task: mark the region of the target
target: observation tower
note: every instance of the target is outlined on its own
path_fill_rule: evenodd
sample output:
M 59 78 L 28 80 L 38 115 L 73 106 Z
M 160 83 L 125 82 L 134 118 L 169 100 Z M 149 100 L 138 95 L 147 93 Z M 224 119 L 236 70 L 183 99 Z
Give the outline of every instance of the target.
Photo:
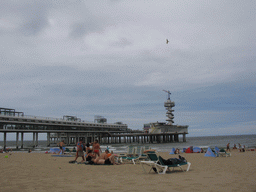
M 166 118 L 167 124 L 168 125 L 172 125 L 174 123 L 173 118 L 174 120 L 174 116 L 173 114 L 174 110 L 172 109 L 175 105 L 175 102 L 172 102 L 170 99 L 170 93 L 171 95 L 170 91 L 162 90 L 168 93 L 168 98 L 166 102 L 164 103 L 164 107 L 165 107 L 167 111 L 166 113 L 167 119 Z

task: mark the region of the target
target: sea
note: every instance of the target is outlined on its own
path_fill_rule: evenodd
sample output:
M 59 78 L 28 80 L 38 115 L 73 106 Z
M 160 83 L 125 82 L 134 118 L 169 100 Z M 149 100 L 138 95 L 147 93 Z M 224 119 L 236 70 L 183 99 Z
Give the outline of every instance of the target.
M 215 136 L 193 137 L 186 137 L 187 142 L 165 143 L 157 143 L 149 144 L 147 143 L 143 144 L 137 143 L 107 144 L 101 145 L 101 149 L 103 150 L 107 148 L 115 153 L 121 153 L 126 152 L 129 145 L 133 145 L 137 146 L 139 145 L 148 146 L 152 149 L 154 149 L 160 152 L 170 152 L 172 148 L 177 148 L 182 149 L 190 147 L 190 146 L 204 148 L 202 149 L 207 149 L 208 147 L 213 148 L 216 146 L 219 148 L 226 148 L 227 143 L 231 143 L 230 144 L 231 149 L 236 143 L 237 148 L 240 143 L 243 147 L 244 144 L 246 148 L 256 148 L 256 135 L 234 135 L 230 136 Z M 7 148 L 11 149 L 15 152 L 27 152 L 30 148 L 34 152 L 43 153 L 50 150 L 50 148 L 55 148 L 58 146 L 53 146 L 47 147 L 47 140 L 38 140 L 39 145 L 33 149 L 33 141 L 23 141 L 24 147 L 23 149 L 16 149 L 16 141 L 7 141 Z M 3 147 L 3 141 L 0 141 L 0 149 L 4 148 Z M 74 146 L 68 146 L 71 150 Z M 19 143 L 20 146 L 20 140 Z

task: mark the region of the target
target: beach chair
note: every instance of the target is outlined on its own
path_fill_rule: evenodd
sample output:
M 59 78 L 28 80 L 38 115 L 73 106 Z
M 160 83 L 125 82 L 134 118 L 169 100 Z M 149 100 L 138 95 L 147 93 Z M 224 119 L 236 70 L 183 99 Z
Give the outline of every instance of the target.
M 65 148 L 64 154 L 71 154 L 71 152 L 69 148 Z
M 145 151 L 151 149 L 151 147 L 149 146 L 144 146 L 144 149 Z
M 149 172 L 149 174 L 151 170 L 153 170 L 159 174 L 165 174 L 168 169 L 170 171 L 169 167 L 170 168 L 172 167 L 174 171 L 175 166 L 176 167 L 178 167 L 183 171 L 184 171 L 182 167 L 180 166 L 187 165 L 187 170 L 185 171 L 189 171 L 191 164 L 190 162 L 185 162 L 169 165 L 165 165 L 161 156 L 158 157 L 156 154 L 152 153 L 149 153 L 147 154 L 150 160 L 148 161 L 141 161 L 141 165 L 142 165 L 144 171 L 146 172 L 144 165 L 152 166 Z
M 128 146 L 127 151 L 127 153 L 119 154 L 119 159 L 122 164 L 123 162 L 123 160 L 132 161 L 132 159 L 137 158 L 136 154 L 135 156 L 135 151 L 137 150 L 135 146 Z
M 226 149 L 220 149 L 219 154 L 220 157 L 231 157 L 231 153 L 227 153 L 225 150 Z
M 142 160 L 147 160 L 148 158 L 147 154 L 145 152 L 144 154 L 145 148 L 144 146 L 140 148 L 140 152 L 138 154 L 137 158 L 132 159 L 133 164 L 137 164 L 135 163 Z

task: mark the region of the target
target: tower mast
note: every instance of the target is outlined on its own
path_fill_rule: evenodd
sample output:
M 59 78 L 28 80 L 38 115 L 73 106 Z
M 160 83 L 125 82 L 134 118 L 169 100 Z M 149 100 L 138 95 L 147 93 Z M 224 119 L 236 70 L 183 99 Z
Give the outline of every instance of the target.
M 164 90 L 163 91 L 167 93 L 168 93 L 168 98 L 166 102 L 164 103 L 164 107 L 165 107 L 167 111 L 166 114 L 167 118 L 166 120 L 168 125 L 172 125 L 174 123 L 173 118 L 174 120 L 174 116 L 172 112 L 173 112 L 175 111 L 171 108 L 175 106 L 175 103 L 170 100 L 170 94 L 171 94 L 169 90 L 168 91 Z

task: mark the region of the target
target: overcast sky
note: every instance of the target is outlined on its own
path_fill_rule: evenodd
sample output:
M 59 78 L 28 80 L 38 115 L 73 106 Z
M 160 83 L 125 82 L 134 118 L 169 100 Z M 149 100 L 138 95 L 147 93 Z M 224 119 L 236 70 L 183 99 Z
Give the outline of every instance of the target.
M 175 124 L 184 125 L 189 125 L 189 136 L 249 134 L 256 134 L 255 128 L 256 106 L 255 96 L 256 90 L 256 55 L 256 2 L 252 0 L 241 1 L 235 0 L 216 0 L 212 1 L 202 0 L 193 1 L 141 0 L 97 0 L 93 1 L 87 0 L 54 0 L 27 0 L 0 0 L 0 90 L 0 107 L 15 109 L 29 115 L 60 118 L 64 115 L 73 115 L 86 121 L 93 121 L 95 115 L 105 116 L 110 124 L 121 120 L 133 129 L 142 129 L 144 123 L 166 120 L 164 104 L 168 95 L 161 90 L 171 90 L 171 100 L 175 102 L 174 120 Z M 4 138 L 1 133 L 0 139 Z

